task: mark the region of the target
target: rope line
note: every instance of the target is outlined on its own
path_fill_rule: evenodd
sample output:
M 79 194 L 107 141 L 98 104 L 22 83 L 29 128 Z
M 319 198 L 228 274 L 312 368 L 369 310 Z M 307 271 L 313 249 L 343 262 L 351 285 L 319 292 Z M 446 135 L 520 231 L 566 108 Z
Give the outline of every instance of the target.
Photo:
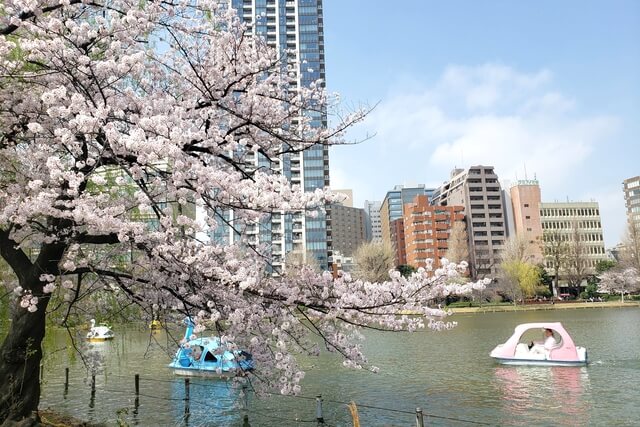
M 190 382 L 190 386 L 199 386 L 209 388 L 218 388 L 233 389 L 234 385 L 231 385 L 231 383 L 206 383 Z M 140 381 L 145 380 L 145 381 L 165 383 L 172 384 L 182 384 L 184 381 L 184 379 L 176 378 L 172 380 L 159 379 L 140 375 L 139 377 Z M 129 376 L 120 375 L 116 374 L 108 374 L 107 377 L 112 377 L 125 378 L 130 380 L 133 379 Z
M 431 418 L 470 424 L 490 426 L 494 424 L 484 422 L 452 417 L 437 415 L 423 411 L 423 416 Z M 415 415 L 415 411 L 410 411 L 364 404 L 357 404 L 358 408 L 363 408 L 396 413 L 407 415 Z M 246 412 L 282 421 L 305 423 L 313 423 L 318 420 L 307 420 L 291 419 L 279 417 L 259 411 L 248 409 L 244 409 Z M 223 384 L 190 382 L 190 386 L 200 386 L 210 388 L 223 388 L 229 390 L 236 390 L 241 391 L 243 387 L 235 387 L 227 383 Z M 286 397 L 309 401 L 315 401 L 317 396 L 291 395 L 284 395 L 276 392 L 262 391 L 260 393 L 271 396 Z M 137 396 L 160 400 L 168 401 L 187 402 L 186 396 L 178 398 L 157 396 L 139 392 Z M 182 385 L 184 382 L 177 378 L 174 380 L 168 380 L 139 376 L 140 381 L 156 382 Z M 124 389 L 118 389 L 101 388 L 98 390 L 113 393 L 128 394 L 136 397 L 132 390 Z M 322 398 L 322 402 L 340 405 L 349 405 L 351 402 Z M 208 402 L 201 401 L 190 397 L 188 401 L 200 405 L 208 405 Z M 115 377 L 131 379 L 131 377 L 117 374 L 107 374 L 107 377 Z M 85 380 L 81 382 L 85 385 L 90 383 Z M 255 392 L 252 387 L 245 390 Z M 71 386 L 71 382 L 67 385 Z
M 441 416 L 429 413 L 423 411 L 423 416 L 440 419 L 453 420 L 465 423 L 484 425 L 492 425 L 494 424 L 451 417 Z M 360 404 L 357 403 L 358 408 L 364 408 L 399 413 L 410 415 L 415 415 L 415 411 L 410 411 L 376 406 L 372 405 Z M 264 392 L 265 394 L 289 397 L 310 400 L 316 400 L 316 397 L 297 395 L 282 395 L 278 393 L 268 392 Z M 347 402 L 323 398 L 323 403 L 324 402 L 342 405 L 349 405 L 350 402 Z

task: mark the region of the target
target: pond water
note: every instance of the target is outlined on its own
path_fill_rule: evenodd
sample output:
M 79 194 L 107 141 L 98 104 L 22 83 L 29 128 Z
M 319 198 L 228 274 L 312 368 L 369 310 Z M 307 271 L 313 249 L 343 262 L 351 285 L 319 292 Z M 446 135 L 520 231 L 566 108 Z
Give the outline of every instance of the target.
M 192 379 L 190 389 L 190 414 L 185 418 L 184 380 L 173 376 L 166 366 L 171 357 L 165 349 L 170 341 L 162 330 L 154 335 L 142 328 L 116 327 L 117 338 L 113 341 L 89 346 L 88 359 L 98 355 L 104 360 L 104 370 L 96 376 L 96 392 L 92 397 L 85 364 L 73 349 L 67 331 L 51 331 L 47 337 L 41 408 L 50 407 L 83 419 L 116 425 L 119 418 L 131 425 L 240 426 L 245 413 L 251 426 L 293 426 L 314 425 L 317 393 L 323 396 L 324 419 L 329 426 L 351 426 L 351 416 L 344 402 L 356 401 L 362 426 L 414 426 L 416 406 L 433 415 L 425 420 L 427 425 L 474 425 L 457 419 L 492 425 L 535 426 L 565 426 L 582 425 L 633 426 L 640 420 L 640 307 L 616 309 L 588 309 L 454 315 L 459 327 L 447 332 L 386 333 L 368 332 L 364 347 L 372 364 L 381 368 L 378 374 L 344 369 L 337 358 L 327 355 L 302 361 L 307 371 L 301 397 L 269 396 L 261 398 L 249 395 L 247 411 L 238 410 L 236 403 L 243 401 L 241 391 L 229 383 L 217 380 Z M 517 324 L 536 321 L 561 321 L 578 345 L 587 347 L 591 364 L 586 367 L 510 367 L 497 365 L 487 356 L 491 349 L 508 338 Z M 134 376 L 140 374 L 140 398 L 137 406 L 134 397 Z M 65 391 L 65 366 L 70 368 L 69 388 Z

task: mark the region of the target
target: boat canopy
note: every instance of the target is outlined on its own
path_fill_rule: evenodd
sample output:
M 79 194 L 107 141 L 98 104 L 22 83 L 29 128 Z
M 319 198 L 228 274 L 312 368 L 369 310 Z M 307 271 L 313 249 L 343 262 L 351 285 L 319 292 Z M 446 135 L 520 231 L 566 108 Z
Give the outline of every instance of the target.
M 529 323 L 521 324 L 515 327 L 513 335 L 503 344 L 497 347 L 492 353 L 492 357 L 513 357 L 520 339 L 525 332 L 532 329 L 550 329 L 559 335 L 561 339 L 557 347 L 550 351 L 550 359 L 565 360 L 574 360 L 578 359 L 576 347 L 571 337 L 560 322 L 537 322 L 535 323 Z

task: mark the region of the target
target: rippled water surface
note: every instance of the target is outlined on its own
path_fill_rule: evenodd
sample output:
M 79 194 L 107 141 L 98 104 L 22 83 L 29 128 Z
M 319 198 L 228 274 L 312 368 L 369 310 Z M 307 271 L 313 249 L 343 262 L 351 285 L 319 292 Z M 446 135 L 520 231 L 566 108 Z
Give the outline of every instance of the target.
M 222 381 L 191 379 L 189 418 L 184 417 L 184 380 L 173 376 L 166 367 L 171 358 L 164 349 L 168 342 L 164 331 L 151 336 L 149 330 L 116 327 L 117 338 L 112 342 L 91 345 L 86 353 L 90 359 L 97 355 L 104 359 L 104 370 L 96 378 L 96 392 L 92 399 L 84 363 L 72 348 L 66 331 L 52 331 L 47 338 L 42 407 L 52 407 L 84 419 L 116 424 L 119 418 L 130 424 L 144 425 L 239 426 L 246 412 L 251 426 L 315 425 L 315 394 L 323 394 L 325 422 L 332 426 L 351 426 L 351 417 L 346 405 L 337 402 L 356 401 L 362 426 L 415 426 L 414 408 L 420 407 L 427 413 L 438 416 L 427 419 L 427 425 L 474 425 L 453 420 L 460 419 L 495 425 L 530 426 L 631 426 L 640 424 L 640 308 L 591 309 L 457 315 L 458 327 L 447 332 L 388 333 L 368 332 L 364 346 L 372 364 L 381 367 L 378 374 L 344 369 L 335 357 L 328 355 L 302 361 L 306 369 L 303 394 L 310 398 L 273 396 L 264 398 L 248 397 L 248 412 L 237 411 L 235 404 L 243 400 L 240 390 Z M 517 324 L 534 321 L 561 321 L 578 345 L 587 347 L 591 363 L 586 367 L 509 367 L 497 365 L 487 356 L 491 349 L 508 338 Z M 139 407 L 134 400 L 134 373 L 141 374 Z M 64 367 L 70 367 L 70 387 L 64 390 Z

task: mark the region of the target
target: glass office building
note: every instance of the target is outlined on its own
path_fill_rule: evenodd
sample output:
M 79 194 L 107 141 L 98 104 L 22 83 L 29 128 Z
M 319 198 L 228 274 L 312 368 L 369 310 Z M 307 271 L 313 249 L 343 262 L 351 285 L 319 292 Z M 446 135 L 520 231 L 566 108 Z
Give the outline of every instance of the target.
M 322 8 L 322 0 L 231 0 L 231 4 L 252 35 L 264 38 L 269 45 L 279 50 L 282 57 L 287 59 L 283 63 L 296 77 L 296 81 L 291 90 L 308 86 L 319 79 L 325 80 L 324 46 Z M 328 210 L 313 217 L 302 214 L 274 214 L 270 220 L 264 222 L 257 227 L 247 227 L 246 234 L 252 243 L 271 242 L 272 261 L 275 269 L 282 268 L 288 254 L 294 252 L 306 257 L 313 256 L 322 269 L 326 269 L 331 263 L 331 214 Z M 318 145 L 302 153 L 286 154 L 268 166 L 286 176 L 291 183 L 301 185 L 306 192 L 329 186 L 329 170 L 328 147 Z M 315 127 L 327 127 L 326 112 L 310 111 L 306 113 Z M 258 156 L 254 161 L 259 162 L 267 160 Z M 223 231 L 217 234 L 230 236 Z

